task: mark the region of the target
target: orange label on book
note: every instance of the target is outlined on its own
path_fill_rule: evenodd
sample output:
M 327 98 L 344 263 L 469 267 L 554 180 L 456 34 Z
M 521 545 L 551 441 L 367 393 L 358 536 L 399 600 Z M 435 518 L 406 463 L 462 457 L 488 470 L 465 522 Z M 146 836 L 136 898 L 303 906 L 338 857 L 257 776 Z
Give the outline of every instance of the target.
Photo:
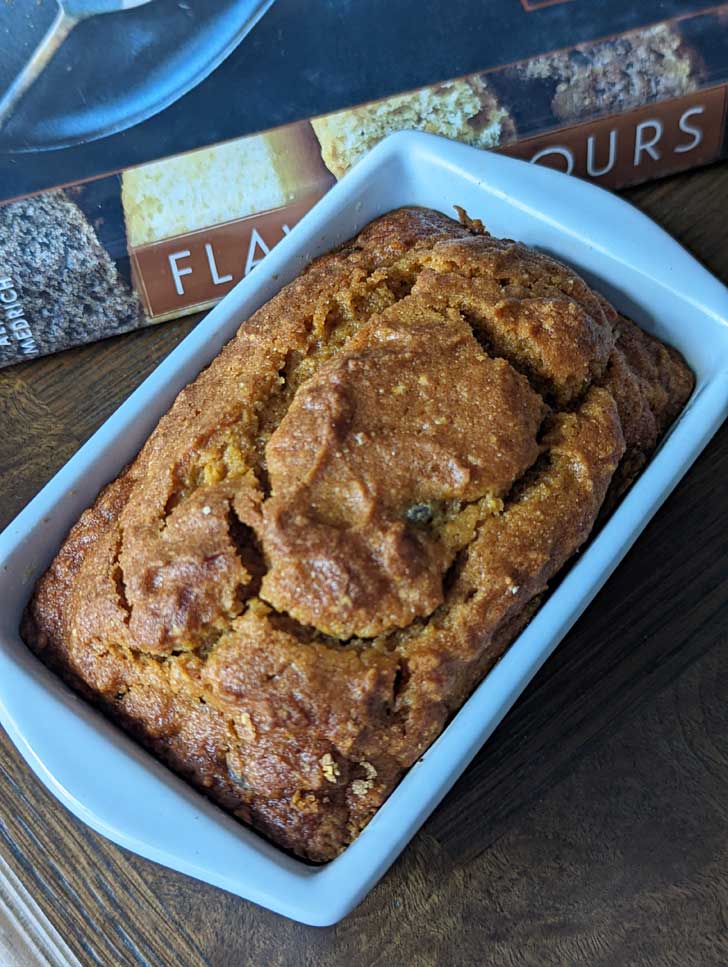
M 637 109 L 624 114 L 594 120 L 533 137 L 498 149 L 502 153 L 534 163 L 540 163 L 593 181 L 609 189 L 644 181 L 711 162 L 719 157 L 722 145 L 728 85 L 718 87 Z
M 130 251 L 135 278 L 144 300 L 147 313 L 150 317 L 177 315 L 198 307 L 203 308 L 218 300 L 255 267 L 315 203 L 323 192 L 301 198 L 286 206 L 230 221 L 226 223 L 135 248 Z

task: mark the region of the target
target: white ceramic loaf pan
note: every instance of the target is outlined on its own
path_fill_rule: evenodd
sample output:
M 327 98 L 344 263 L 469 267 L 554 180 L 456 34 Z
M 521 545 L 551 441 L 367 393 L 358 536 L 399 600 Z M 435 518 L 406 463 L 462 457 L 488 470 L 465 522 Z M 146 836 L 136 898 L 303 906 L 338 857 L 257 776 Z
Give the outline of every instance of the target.
M 127 400 L 0 536 L 0 720 L 26 761 L 52 793 L 79 818 L 110 839 L 139 854 L 305 923 L 328 926 L 346 915 L 374 885 L 472 759 L 570 626 L 574 623 L 728 413 L 728 291 L 655 224 L 617 197 L 563 174 L 422 134 L 408 133 L 388 137 L 304 218 L 257 269 L 233 290 Z M 148 755 L 47 671 L 20 640 L 17 627 L 34 582 L 52 559 L 67 531 L 104 485 L 133 457 L 179 390 L 205 366 L 248 316 L 317 255 L 356 234 L 365 223 L 395 207 L 412 204 L 433 207 L 452 216 L 455 203 L 483 220 L 494 234 L 512 237 L 555 254 L 572 265 L 642 326 L 680 349 L 697 375 L 693 397 L 648 467 L 605 527 L 528 626 L 418 764 L 414 766 L 358 839 L 334 861 L 318 869 L 289 857 L 223 813 Z

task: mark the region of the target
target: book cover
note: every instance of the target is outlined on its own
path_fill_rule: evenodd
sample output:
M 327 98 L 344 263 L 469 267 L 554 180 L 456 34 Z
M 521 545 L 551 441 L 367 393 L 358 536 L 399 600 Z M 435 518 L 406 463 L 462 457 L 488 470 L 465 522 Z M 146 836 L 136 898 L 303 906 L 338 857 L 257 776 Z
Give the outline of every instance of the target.
M 137 8 L 76 24 L 0 126 L 0 367 L 209 307 L 254 268 L 315 202 L 385 135 L 400 130 L 422 130 L 561 170 L 614 190 L 713 161 L 726 154 L 726 86 L 728 82 L 728 3 L 711 5 L 690 0 L 615 1 L 599 6 L 587 0 L 466 0 L 456 5 L 408 0 L 235 2 L 210 0 L 209 6 L 152 0 Z M 8 90 L 50 22 L 55 0 L 27 0 L 37 29 L 13 43 L 22 1 L 0 10 L 0 34 L 16 53 L 0 69 L 0 81 Z

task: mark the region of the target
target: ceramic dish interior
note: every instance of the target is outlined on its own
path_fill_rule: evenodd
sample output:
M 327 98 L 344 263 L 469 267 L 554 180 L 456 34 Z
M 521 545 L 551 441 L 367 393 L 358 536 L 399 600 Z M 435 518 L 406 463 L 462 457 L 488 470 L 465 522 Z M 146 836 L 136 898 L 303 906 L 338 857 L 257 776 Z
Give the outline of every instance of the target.
M 89 440 L 0 537 L 0 720 L 26 761 L 58 799 L 95 830 L 139 854 L 311 925 L 329 925 L 348 914 L 380 877 L 468 764 L 544 661 L 597 592 L 664 499 L 728 413 L 728 291 L 655 224 L 620 199 L 572 177 L 427 135 L 406 133 L 389 137 L 345 177 L 266 258 L 265 263 L 232 291 Z M 180 389 L 206 365 L 243 320 L 316 256 L 355 234 L 368 221 L 393 208 L 412 203 L 451 213 L 456 203 L 483 220 L 494 234 L 513 237 L 568 261 L 638 323 L 680 349 L 697 375 L 696 391 L 657 454 L 600 534 L 590 545 L 524 631 L 353 844 L 332 862 L 318 869 L 290 857 L 226 815 L 166 769 L 72 693 L 36 660 L 19 638 L 18 622 L 35 580 L 48 565 L 68 529 L 101 488 L 134 455 Z

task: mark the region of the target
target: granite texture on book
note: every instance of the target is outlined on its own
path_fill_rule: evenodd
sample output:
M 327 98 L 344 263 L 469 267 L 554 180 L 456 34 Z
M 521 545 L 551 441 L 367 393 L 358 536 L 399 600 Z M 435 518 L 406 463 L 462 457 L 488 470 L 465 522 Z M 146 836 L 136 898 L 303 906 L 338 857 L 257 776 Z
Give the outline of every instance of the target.
M 139 298 L 120 274 L 116 264 L 99 241 L 96 232 L 83 212 L 62 190 L 29 197 L 0 207 L 0 366 L 97 340 L 136 328 L 145 322 Z

